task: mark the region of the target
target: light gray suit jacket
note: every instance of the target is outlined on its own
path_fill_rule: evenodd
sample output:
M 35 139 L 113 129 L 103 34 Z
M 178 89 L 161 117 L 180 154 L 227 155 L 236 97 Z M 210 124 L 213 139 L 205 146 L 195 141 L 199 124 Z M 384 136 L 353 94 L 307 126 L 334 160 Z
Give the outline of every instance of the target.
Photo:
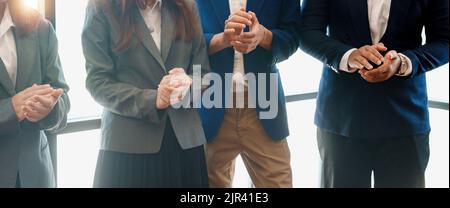
M 65 94 L 69 90 L 64 78 L 58 54 L 57 43 L 55 32 L 51 24 L 43 20 L 40 24 L 37 31 L 27 36 L 21 36 L 15 35 L 18 60 L 18 73 L 16 86 L 14 87 L 5 68 L 3 61 L 0 61 L 0 187 L 15 187 L 17 174 L 20 174 L 21 187 L 30 188 L 55 187 L 55 178 L 47 139 L 44 131 L 56 131 L 61 129 L 66 126 L 67 116 L 70 106 L 67 94 L 63 95 L 59 100 L 53 111 L 43 120 L 37 123 L 33 123 L 26 121 L 19 122 L 13 108 L 11 99 L 17 93 L 35 84 L 49 84 L 55 88 L 61 88 L 65 90 Z
M 158 110 L 156 106 L 157 88 L 163 77 L 172 69 L 178 67 L 186 69 L 190 74 L 194 65 L 202 65 L 202 72 L 209 71 L 209 65 L 206 45 L 201 30 L 191 43 L 181 40 L 176 40 L 176 22 L 171 15 L 167 4 L 163 0 L 162 11 L 162 28 L 161 53 L 157 48 L 146 25 L 144 20 L 137 9 L 134 17 L 138 23 L 138 31 L 133 38 L 132 48 L 125 52 L 118 52 L 114 49 L 118 39 L 118 27 L 114 19 L 106 11 L 105 4 L 106 0 L 91 0 L 88 6 L 82 40 L 86 62 L 87 76 L 86 85 L 93 98 L 105 108 L 102 121 L 102 149 L 117 152 L 141 154 L 159 152 L 161 147 L 167 120 L 169 118 L 179 143 L 183 149 L 189 149 L 200 146 L 206 142 L 199 115 L 196 109 L 174 109 Z M 197 8 L 194 1 L 188 0 L 191 4 L 198 18 Z M 196 23 L 201 29 L 199 19 Z M 113 4 L 117 4 L 117 0 L 112 0 Z

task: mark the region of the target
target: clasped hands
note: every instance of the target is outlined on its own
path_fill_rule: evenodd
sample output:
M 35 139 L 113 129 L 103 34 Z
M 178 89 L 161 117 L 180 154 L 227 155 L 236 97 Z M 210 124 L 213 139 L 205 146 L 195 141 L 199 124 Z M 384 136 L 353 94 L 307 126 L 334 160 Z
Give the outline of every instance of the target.
M 63 89 L 53 89 L 49 84 L 44 85 L 40 85 L 34 84 L 34 85 L 20 92 L 13 96 L 12 101 L 13 107 L 19 121 L 27 120 L 34 123 L 38 122 L 47 117 L 53 109 L 56 104 L 61 96 L 63 95 L 64 91 Z
M 395 50 L 388 51 L 384 57 L 380 52 L 385 52 L 389 49 L 381 43 L 376 44 L 364 46 L 352 52 L 349 57 L 348 61 L 348 65 L 350 69 L 354 70 L 358 70 L 363 79 L 370 83 L 380 83 L 388 80 L 399 72 L 401 64 L 401 61 L 399 55 Z
M 160 110 L 166 109 L 170 106 L 181 102 L 185 97 L 188 93 L 189 89 L 193 82 L 192 78 L 186 74 L 185 70 L 181 68 L 175 68 L 170 71 L 168 75 L 164 76 L 158 87 L 158 90 L 156 104 L 156 108 Z
M 247 54 L 251 52 L 257 48 L 264 40 L 266 35 L 267 29 L 259 23 L 258 19 L 255 13 L 250 11 L 246 12 L 244 8 L 242 8 L 233 14 L 227 19 L 225 23 L 225 27 L 223 35 L 223 40 L 226 47 L 233 47 L 237 51 L 242 53 Z M 249 27 L 249 32 L 244 32 L 245 27 Z

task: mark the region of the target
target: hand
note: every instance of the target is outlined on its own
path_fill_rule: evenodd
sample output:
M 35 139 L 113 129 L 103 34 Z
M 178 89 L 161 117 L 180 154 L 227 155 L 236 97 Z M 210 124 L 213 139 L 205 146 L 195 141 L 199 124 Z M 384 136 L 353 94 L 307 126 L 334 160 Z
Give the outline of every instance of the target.
M 27 120 L 34 123 L 38 122 L 42 120 L 48 116 L 54 108 L 58 101 L 61 96 L 63 95 L 64 91 L 63 89 L 57 89 L 47 95 L 36 95 L 34 96 L 30 99 L 26 101 L 25 106 L 23 106 L 23 108 L 24 114 Z
M 245 32 L 240 35 L 236 41 L 232 41 L 231 44 L 234 48 L 236 50 L 242 53 L 247 54 L 251 52 L 256 49 L 265 38 L 266 34 L 266 28 L 260 24 L 257 18 L 255 13 L 251 12 L 249 12 L 252 18 L 252 25 L 250 26 L 250 30 L 249 32 Z
M 231 15 L 230 16 L 225 22 L 225 27 L 223 35 L 223 41 L 227 48 L 228 47 L 232 47 L 231 43 L 237 40 L 239 36 L 247 26 L 251 27 L 253 23 L 251 14 L 247 13 L 244 8 L 241 8 L 240 10 Z
M 49 85 L 38 85 L 34 84 L 33 86 L 26 89 L 20 92 L 14 96 L 12 97 L 12 101 L 13 107 L 16 113 L 17 117 L 19 121 L 23 121 L 26 118 L 25 113 L 23 110 L 23 106 L 24 106 L 27 100 L 36 95 L 47 95 L 53 92 L 53 88 Z
M 384 51 L 383 52 L 387 51 L 387 48 L 381 43 L 370 46 L 368 45 L 367 45 L 360 48 L 352 52 L 349 57 L 348 62 L 348 66 L 352 69 L 365 69 L 370 70 L 374 69 L 374 66 L 370 63 L 368 62 L 370 61 L 378 66 L 379 66 L 384 62 L 384 58 L 381 54 L 380 51 Z
M 175 88 L 170 85 L 172 75 L 165 75 L 159 85 L 158 90 L 157 98 L 156 103 L 156 107 L 158 110 L 162 110 L 167 109 L 170 105 L 170 96 Z
M 193 82 L 192 78 L 186 74 L 185 70 L 181 68 L 175 68 L 168 73 L 172 76 L 171 79 L 170 85 L 174 88 L 174 90 L 171 94 L 170 99 L 170 105 L 174 105 L 182 101 L 188 93 L 191 86 Z
M 386 60 L 384 64 L 378 68 L 373 70 L 369 71 L 365 69 L 360 70 L 359 72 L 363 78 L 367 81 L 371 83 L 378 83 L 383 82 L 389 79 L 399 72 L 399 70 L 401 65 L 401 61 L 399 56 L 397 52 L 395 51 L 391 51 L 386 54 L 385 60 Z

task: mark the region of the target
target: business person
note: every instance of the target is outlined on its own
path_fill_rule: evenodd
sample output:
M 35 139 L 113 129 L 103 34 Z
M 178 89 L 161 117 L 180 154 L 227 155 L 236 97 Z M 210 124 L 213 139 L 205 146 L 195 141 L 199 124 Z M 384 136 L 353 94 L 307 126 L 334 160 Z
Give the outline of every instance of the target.
M 298 49 L 298 42 L 293 29 L 300 18 L 300 1 L 293 0 L 197 0 L 208 49 L 212 71 L 220 75 L 225 82 L 227 74 L 234 74 L 233 83 L 222 83 L 223 86 L 234 86 L 229 88 L 224 87 L 223 101 L 228 94 L 224 90 L 233 91 L 234 104 L 230 109 L 220 108 L 201 108 L 201 115 L 204 129 L 209 142 L 206 147 L 209 180 L 211 187 L 231 187 L 234 173 L 234 160 L 240 154 L 256 187 L 292 187 L 292 175 L 290 163 L 290 151 L 286 139 L 289 134 L 285 102 L 285 97 L 276 64 L 289 58 Z M 266 97 L 274 100 L 278 106 L 277 116 L 271 119 L 264 119 L 260 117 L 260 112 L 266 111 L 270 108 L 264 107 L 258 102 L 255 109 L 250 106 L 248 100 L 249 96 L 255 96 L 259 100 L 256 89 L 250 89 L 242 78 L 246 74 L 254 74 L 257 81 L 260 76 L 278 75 L 278 80 L 255 84 L 261 86 L 267 84 L 266 90 L 268 95 L 272 87 L 278 92 L 276 97 Z
M 449 0 L 305 0 L 303 3 L 300 41 L 302 49 L 325 63 L 317 103 L 317 109 L 315 121 L 318 127 L 318 142 L 323 163 L 322 174 L 322 187 L 356 187 L 367 188 L 371 187 L 371 176 L 373 172 L 375 187 L 425 187 L 424 177 L 429 157 L 429 137 L 430 129 L 426 81 L 426 73 L 448 62 L 449 58 Z M 426 43 L 422 44 L 422 28 L 426 30 Z
M 203 146 L 206 141 L 198 112 L 191 108 L 176 109 L 171 106 L 170 96 L 178 86 L 173 86 L 174 77 L 189 77 L 193 70 L 193 65 L 201 65 L 204 72 L 209 70 L 206 47 L 202 34 L 195 2 L 187 0 L 91 0 L 88 5 L 85 24 L 82 39 L 87 71 L 87 88 L 95 100 L 104 107 L 102 130 L 102 142 L 95 176 L 94 187 L 101 188 L 180 187 L 208 187 L 207 172 Z
M 11 1 L 0 0 L 0 143 L 0 188 L 52 188 L 56 186 L 53 167 L 47 139 L 45 131 L 55 131 L 65 127 L 70 104 L 67 95 L 68 87 L 64 79 L 58 54 L 57 40 L 53 27 L 36 11 L 24 6 L 23 1 L 17 0 Z

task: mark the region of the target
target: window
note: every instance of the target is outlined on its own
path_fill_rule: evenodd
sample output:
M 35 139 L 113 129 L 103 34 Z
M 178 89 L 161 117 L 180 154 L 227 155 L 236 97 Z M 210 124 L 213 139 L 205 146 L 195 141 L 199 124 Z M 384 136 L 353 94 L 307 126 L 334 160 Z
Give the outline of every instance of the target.
M 81 44 L 81 36 L 84 23 L 85 11 L 88 1 L 89 0 L 64 1 L 60 0 L 56 2 L 56 29 L 59 41 L 59 51 L 66 79 L 70 87 L 69 95 L 70 95 L 72 107 L 68 118 L 76 119 L 100 116 L 102 109 L 98 104 L 96 104 L 87 91 L 84 84 L 86 76 L 85 67 L 85 61 Z
M 85 87 L 85 80 L 86 76 L 85 67 L 85 61 L 81 44 L 81 35 L 84 22 L 85 11 L 88 0 L 65 1 L 61 0 L 57 0 L 55 5 L 56 13 L 56 29 L 59 42 L 59 51 L 66 79 L 70 87 L 71 111 L 69 115 L 69 120 L 92 118 L 100 116 L 102 109 L 91 97 Z M 92 187 L 94 174 L 100 143 L 100 130 L 93 130 L 95 131 L 79 132 L 58 136 L 58 183 L 59 187 Z

